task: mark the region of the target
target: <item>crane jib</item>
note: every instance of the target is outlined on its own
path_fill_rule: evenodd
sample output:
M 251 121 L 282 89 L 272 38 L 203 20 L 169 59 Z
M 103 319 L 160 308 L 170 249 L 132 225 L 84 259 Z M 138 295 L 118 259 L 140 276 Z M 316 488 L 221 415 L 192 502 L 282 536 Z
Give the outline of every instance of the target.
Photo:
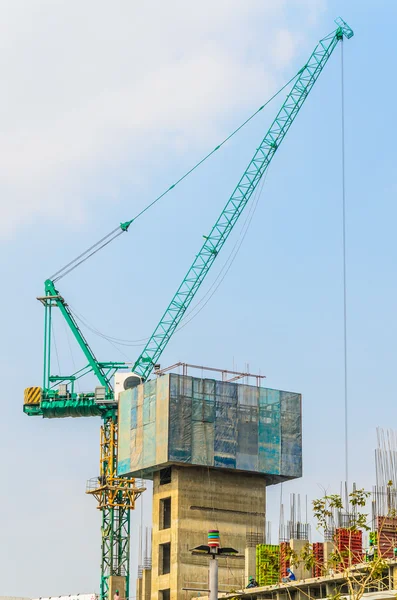
M 192 264 L 142 352 L 136 361 L 132 370 L 144 380 L 147 379 L 178 326 L 252 196 L 319 76 L 339 41 L 353 37 L 353 31 L 341 18 L 336 20 L 338 28 L 320 41 L 307 62 L 290 82 L 292 86 L 269 129 L 259 145 L 241 178 L 208 235 L 204 236 L 204 241 Z M 77 324 L 75 316 L 55 287 L 55 281 L 75 267 L 73 261 L 45 282 L 45 296 L 39 298 L 45 308 L 43 398 L 52 399 L 60 395 L 54 388 L 59 384 L 72 383 L 71 397 L 75 398 L 74 382 L 88 373 L 93 372 L 104 392 L 107 400 L 113 400 L 112 377 L 117 369 L 128 367 L 125 363 L 99 362 Z M 50 375 L 51 359 L 51 313 L 54 306 L 58 308 L 87 360 L 87 365 L 69 377 Z M 129 228 L 132 220 L 125 222 L 77 258 L 77 264 L 85 260 L 113 238 Z M 90 398 L 94 393 L 87 393 Z
M 338 28 L 319 42 L 305 65 L 301 70 L 292 88 L 231 196 L 201 248 L 194 261 L 141 354 L 136 361 L 132 370 L 143 378 L 147 379 L 194 297 L 260 181 L 275 154 L 337 44 L 344 36 L 348 39 L 353 36 L 353 30 L 339 17 L 336 21 Z

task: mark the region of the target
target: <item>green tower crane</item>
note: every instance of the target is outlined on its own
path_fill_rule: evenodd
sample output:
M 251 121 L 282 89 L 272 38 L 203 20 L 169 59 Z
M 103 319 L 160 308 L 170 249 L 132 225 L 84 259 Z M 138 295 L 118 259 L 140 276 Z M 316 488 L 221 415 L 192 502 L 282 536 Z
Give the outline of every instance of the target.
M 98 416 L 102 418 L 100 453 L 100 476 L 88 484 L 87 492 L 95 497 L 102 514 L 102 551 L 100 600 L 107 600 L 117 587 L 127 599 L 129 594 L 130 512 L 134 508 L 136 499 L 145 489 L 132 478 L 118 476 L 117 469 L 118 428 L 117 415 L 117 401 L 112 384 L 114 373 L 129 367 L 123 362 L 99 362 L 90 347 L 66 302 L 56 287 L 56 281 L 127 230 L 134 221 L 130 220 L 119 226 L 45 282 L 45 295 L 38 298 L 44 304 L 44 365 L 42 386 L 26 388 L 24 394 L 24 411 L 27 415 L 47 418 L 86 417 Z M 161 355 L 254 192 L 318 78 L 338 43 L 353 36 L 353 30 L 339 17 L 336 21 L 337 29 L 319 41 L 308 60 L 298 73 L 294 83 L 280 109 L 216 222 L 207 236 L 192 264 L 142 352 L 133 366 L 130 385 L 136 385 L 147 380 Z M 87 364 L 72 375 L 51 375 L 51 333 L 53 308 L 59 309 L 85 357 Z M 93 392 L 87 393 L 76 393 L 75 381 L 92 372 L 99 383 Z

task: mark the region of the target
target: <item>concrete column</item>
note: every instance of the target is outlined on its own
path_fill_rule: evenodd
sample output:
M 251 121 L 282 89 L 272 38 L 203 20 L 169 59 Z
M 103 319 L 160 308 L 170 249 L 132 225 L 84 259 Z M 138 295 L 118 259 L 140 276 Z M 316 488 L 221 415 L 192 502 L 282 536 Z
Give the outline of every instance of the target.
M 326 541 L 328 542 L 324 542 L 324 560 L 325 572 L 329 574 L 330 565 L 329 564 L 329 559 L 330 555 L 334 552 L 334 545 L 332 541 Z
M 297 580 L 301 580 L 313 577 L 312 576 L 312 573 L 303 566 L 302 562 L 299 566 L 295 566 L 291 561 L 291 569 L 295 576 Z M 291 549 L 299 556 L 301 553 L 304 547 L 308 544 L 308 540 L 301 540 L 291 539 L 290 542 Z
M 151 596 L 151 582 L 152 570 L 150 569 L 143 569 L 142 574 L 142 596 L 141 600 L 150 600 Z
M 246 584 L 247 585 L 250 575 L 256 579 L 256 547 L 247 547 L 245 550 L 245 583 L 244 588 Z
M 326 597 L 329 597 L 334 596 L 337 590 L 336 584 L 333 582 L 330 582 L 326 583 Z
M 218 559 L 211 557 L 209 563 L 209 590 L 210 588 L 209 600 L 218 600 Z
M 139 579 L 139 577 L 136 581 L 136 600 L 143 600 L 142 593 L 142 579 Z
M 111 575 L 108 580 L 109 584 L 109 594 L 108 596 L 109 600 L 113 600 L 114 595 L 117 589 L 119 592 L 120 598 L 122 599 L 126 598 L 126 578 L 123 576 Z
M 172 600 L 188 600 L 194 597 L 194 592 L 185 592 L 183 588 L 208 588 L 208 556 L 192 556 L 190 549 L 202 544 L 210 530 L 214 528 L 214 508 L 222 536 L 222 545 L 242 551 L 243 557 L 233 559 L 232 572 L 227 568 L 225 559 L 219 559 L 219 589 L 224 590 L 243 585 L 245 575 L 244 566 L 244 550 L 248 532 L 264 531 L 265 520 L 266 480 L 264 476 L 230 472 L 215 469 L 211 470 L 209 483 L 208 468 L 196 467 L 173 466 L 171 483 L 160 484 L 159 472 L 154 474 L 153 493 L 153 526 L 151 599 L 158 600 L 160 591 L 169 588 Z M 171 542 L 171 568 L 169 574 L 161 574 L 160 555 L 159 549 L 160 544 Z M 161 499 L 171 498 L 171 528 L 161 530 Z

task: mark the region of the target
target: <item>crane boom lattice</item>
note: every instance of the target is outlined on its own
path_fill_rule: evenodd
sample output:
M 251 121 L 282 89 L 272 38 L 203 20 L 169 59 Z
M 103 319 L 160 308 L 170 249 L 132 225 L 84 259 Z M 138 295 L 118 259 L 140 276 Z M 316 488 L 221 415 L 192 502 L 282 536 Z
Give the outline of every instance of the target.
M 191 266 L 134 366 L 132 370 L 146 380 L 180 322 L 215 260 L 249 201 L 300 110 L 337 44 L 345 35 L 350 38 L 353 32 L 341 19 L 338 30 L 320 40 L 306 64 L 301 70 L 296 81 L 228 201 L 193 262 Z

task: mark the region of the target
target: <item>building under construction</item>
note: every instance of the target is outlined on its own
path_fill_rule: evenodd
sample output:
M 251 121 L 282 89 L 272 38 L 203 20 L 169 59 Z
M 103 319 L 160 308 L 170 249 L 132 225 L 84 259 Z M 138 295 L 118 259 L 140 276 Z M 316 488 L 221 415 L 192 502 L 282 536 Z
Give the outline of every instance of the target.
M 193 597 L 198 589 L 206 589 L 208 585 L 208 561 L 206 557 L 192 555 L 192 549 L 200 545 L 209 529 L 220 528 L 222 545 L 239 549 L 236 558 L 220 560 L 219 586 L 226 591 L 234 586 L 243 587 L 248 572 L 255 574 L 255 546 L 263 542 L 266 523 L 266 486 L 302 476 L 301 417 L 301 396 L 297 393 L 268 389 L 263 387 L 170 373 L 121 393 L 119 403 L 119 474 L 153 480 L 153 518 L 151 598 L 178 599 Z M 244 560 L 247 545 L 254 549 L 249 561 Z

